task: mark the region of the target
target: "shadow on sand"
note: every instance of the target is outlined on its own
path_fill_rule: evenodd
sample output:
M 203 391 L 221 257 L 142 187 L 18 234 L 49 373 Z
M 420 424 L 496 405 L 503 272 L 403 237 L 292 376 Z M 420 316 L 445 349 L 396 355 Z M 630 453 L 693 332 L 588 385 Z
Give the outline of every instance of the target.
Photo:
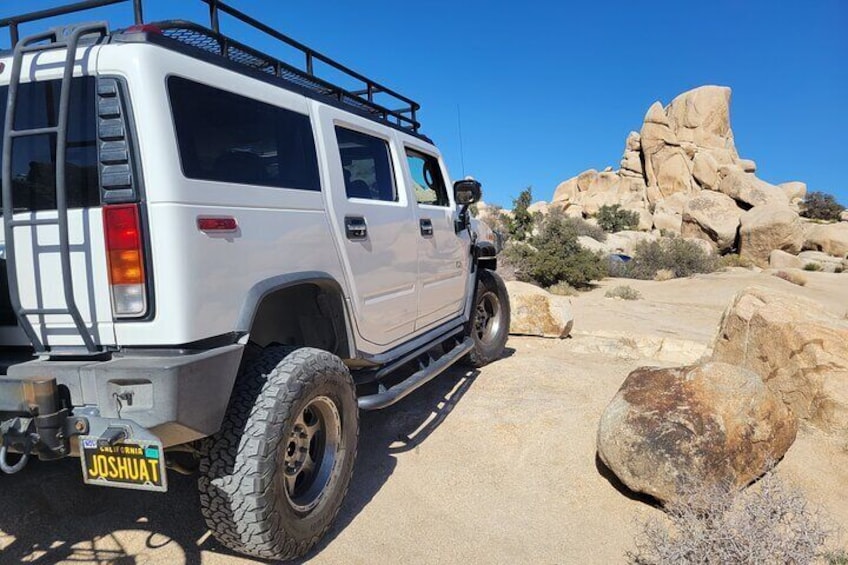
M 202 551 L 231 554 L 209 535 L 200 514 L 195 478 L 169 473 L 169 492 L 162 494 L 83 486 L 78 459 L 50 463 L 32 462 L 24 472 L 12 476 L 0 475 L 0 563 L 17 563 L 27 559 L 38 564 L 65 561 L 128 564 L 146 560 L 142 554 L 165 548 L 170 558 L 192 565 L 200 564 Z M 317 555 L 346 528 L 381 489 L 396 467 L 396 455 L 413 449 L 425 441 L 449 414 L 473 383 L 478 373 L 457 367 L 447 371 L 396 405 L 381 411 L 361 414 L 359 451 L 350 489 L 333 528 L 308 557 Z M 126 546 L 127 536 L 115 536 L 116 531 L 135 531 L 131 547 Z M 136 539 L 145 539 L 142 546 Z

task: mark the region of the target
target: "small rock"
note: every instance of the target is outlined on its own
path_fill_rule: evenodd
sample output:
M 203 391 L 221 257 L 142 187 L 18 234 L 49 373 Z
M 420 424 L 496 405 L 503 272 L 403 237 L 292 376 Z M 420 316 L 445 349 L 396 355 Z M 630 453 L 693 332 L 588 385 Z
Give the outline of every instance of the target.
M 775 248 L 769 255 L 769 267 L 776 269 L 795 268 L 800 269 L 804 267 L 804 262 L 797 256 Z
M 797 430 L 797 421 L 791 412 L 754 372 L 724 363 L 707 363 L 700 365 L 664 369 L 648 367 L 635 370 L 626 379 L 602 415 L 598 429 L 597 448 L 601 460 L 629 489 L 650 495 L 666 503 L 676 501 L 680 488 L 730 483 L 738 487 L 745 486 L 768 470 L 770 464 L 780 459 L 794 442 Z
M 511 311 L 510 334 L 557 338 L 565 338 L 570 334 L 573 324 L 573 317 L 569 301 L 566 297 L 556 296 L 543 289 L 527 283 L 516 281 L 507 281 L 506 285 L 510 300 Z
M 740 159 L 738 162 L 739 167 L 746 173 L 755 173 L 757 168 L 756 164 L 753 160 L 747 159 Z
M 795 199 L 802 199 L 806 196 L 807 188 L 806 183 L 797 181 L 790 181 L 778 185 L 784 192 L 791 201 Z

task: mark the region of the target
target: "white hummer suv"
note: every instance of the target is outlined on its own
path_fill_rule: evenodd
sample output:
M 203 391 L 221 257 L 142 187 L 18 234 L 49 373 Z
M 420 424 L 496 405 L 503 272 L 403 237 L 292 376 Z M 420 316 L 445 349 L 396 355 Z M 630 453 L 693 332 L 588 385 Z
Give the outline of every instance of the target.
M 391 405 L 460 360 L 479 367 L 502 354 L 509 323 L 509 302 L 502 282 L 496 274 L 494 245 L 476 239 L 467 208 L 480 197 L 480 184 L 470 179 L 451 184 L 439 150 L 418 130 L 417 103 L 300 44 L 222 2 L 209 0 L 210 28 L 178 20 L 144 24 L 141 0 L 132 0 L 137 25 L 117 32 L 98 22 L 58 28 L 19 40 L 19 24 L 126 0 L 90 0 L 0 21 L 11 30 L 13 50 L 0 54 L 0 118 L 2 126 L 2 228 L 0 232 L 0 471 L 21 472 L 30 457 L 49 460 L 78 456 L 86 484 L 160 491 L 167 489 L 167 469 L 197 472 L 203 515 L 215 536 L 233 550 L 264 558 L 290 558 L 305 555 L 329 528 L 348 489 L 356 452 L 359 412 Z M 286 44 L 302 57 L 302 66 L 276 59 L 219 33 L 218 13 L 224 12 Z M 320 78 L 319 66 L 360 86 L 343 88 Z

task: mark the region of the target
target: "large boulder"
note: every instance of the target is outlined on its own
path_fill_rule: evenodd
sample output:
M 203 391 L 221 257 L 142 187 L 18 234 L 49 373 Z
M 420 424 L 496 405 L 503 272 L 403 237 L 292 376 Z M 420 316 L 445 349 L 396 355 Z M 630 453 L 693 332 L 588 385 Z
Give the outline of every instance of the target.
M 692 177 L 688 159 L 677 138 L 670 126 L 665 111 L 659 102 L 655 102 L 649 109 L 645 117 L 640 136 L 641 149 L 644 160 L 644 171 L 648 186 L 657 190 L 647 193 L 652 203 L 657 199 L 666 197 L 672 194 L 680 192 L 688 193 L 694 190 Z
M 718 170 L 719 165 L 711 153 L 703 151 L 696 154 L 693 161 L 693 176 L 700 186 L 705 189 L 713 190 L 717 190 L 719 181 Z
M 688 195 L 678 193 L 666 198 L 659 200 L 655 203 L 653 219 L 655 229 L 680 235 L 682 228 L 682 219 L 683 211 L 688 200 Z
M 553 203 L 560 202 L 570 202 L 575 200 L 579 191 L 577 181 L 578 177 L 574 177 L 559 184 L 555 190 L 552 200 Z
M 527 283 L 516 281 L 509 281 L 505 283 L 510 298 L 511 314 L 509 333 L 513 334 L 557 338 L 565 338 L 570 334 L 573 324 L 573 317 L 569 301 L 566 297 L 556 296 L 538 287 Z
M 769 263 L 769 258 L 772 251 L 777 249 L 794 254 L 798 253 L 804 240 L 804 233 L 799 216 L 787 206 L 778 204 L 773 204 L 755 207 L 741 215 L 739 233 L 739 255 L 751 260 L 760 267 L 767 267 Z
M 684 206 L 682 218 L 682 235 L 686 237 L 697 237 L 714 243 L 718 251 L 722 252 L 730 250 L 735 244 L 741 211 L 732 198 L 721 193 L 709 191 L 702 191 L 699 195 L 689 200 Z
M 600 419 L 597 440 L 598 456 L 629 489 L 650 495 L 666 503 L 677 501 L 681 489 L 729 483 L 741 488 L 764 473 L 772 463 L 782 457 L 794 441 L 798 422 L 780 399 L 767 388 L 756 373 L 722 362 L 676 368 L 641 368 L 630 373 Z
M 719 172 L 725 174 L 719 183 L 718 190 L 734 199 L 750 207 L 768 204 L 781 204 L 785 206 L 789 204 L 789 200 L 783 190 L 759 179 L 752 174 L 745 172 L 737 167 L 725 166 L 719 168 Z
M 645 232 L 630 230 L 625 230 L 608 235 L 605 244 L 610 251 L 617 252 L 632 256 L 634 254 L 636 246 L 641 242 L 650 242 L 658 240 L 658 236 L 650 232 Z
M 730 107 L 731 89 L 726 87 L 707 85 L 683 93 L 674 98 L 668 108 L 667 113 L 670 126 L 680 141 L 691 142 L 700 147 L 709 147 L 731 151 L 735 155 L 735 149 L 732 131 L 730 125 Z
M 751 287 L 739 292 L 724 313 L 712 345 L 712 360 L 730 363 L 752 370 L 759 375 L 770 389 L 780 396 L 785 404 L 799 417 L 826 431 L 836 434 L 844 440 L 848 440 L 848 321 L 841 312 L 835 315 L 816 302 L 797 295 L 758 287 Z
M 848 223 L 842 222 L 831 224 L 815 225 L 807 231 L 803 249 L 808 250 L 821 251 L 831 255 L 843 258 L 848 258 Z

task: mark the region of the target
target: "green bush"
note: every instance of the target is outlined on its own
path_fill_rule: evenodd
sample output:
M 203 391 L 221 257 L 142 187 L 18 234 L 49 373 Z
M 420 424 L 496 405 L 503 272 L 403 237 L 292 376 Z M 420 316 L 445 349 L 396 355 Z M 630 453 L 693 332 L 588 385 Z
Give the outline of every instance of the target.
M 564 217 L 563 220 L 565 224 L 573 229 L 578 236 L 586 236 L 594 239 L 597 241 L 602 242 L 606 240 L 608 234 L 599 226 L 588 222 L 581 218 Z M 563 214 L 559 211 L 553 211 L 552 214 Z
M 512 243 L 504 252 L 508 261 L 515 269 L 517 279 L 535 283 L 543 287 L 550 287 L 563 281 L 574 287 L 585 287 L 593 280 L 599 280 L 605 277 L 607 273 L 605 259 L 599 254 L 592 253 L 578 244 L 576 231 L 561 214 L 551 214 L 542 221 L 539 235 L 528 239 L 528 243 Z
M 653 280 L 656 276 L 658 271 L 665 270 L 671 271 L 675 277 L 687 277 L 697 273 L 709 273 L 715 271 L 718 267 L 718 261 L 717 257 L 704 251 L 699 245 L 681 238 L 671 238 L 650 242 L 644 241 L 636 244 L 633 257 L 626 265 L 624 276 L 644 280 Z
M 810 262 L 808 263 L 807 263 L 803 266 L 803 270 L 808 271 L 814 272 L 817 271 L 823 271 L 823 267 L 818 263 Z
M 834 196 L 823 192 L 812 192 L 807 194 L 801 206 L 801 215 L 808 218 L 820 220 L 835 221 L 840 220 L 840 214 L 845 208 L 836 201 Z
M 604 231 L 613 233 L 636 228 L 639 223 L 640 217 L 638 212 L 622 209 L 618 203 L 613 205 L 605 205 L 600 207 L 596 217 L 598 224 Z
M 517 241 L 526 241 L 532 233 L 534 221 L 533 217 L 528 209 L 532 202 L 532 187 L 526 187 L 513 202 L 514 206 L 509 228 L 509 233 L 512 238 Z

